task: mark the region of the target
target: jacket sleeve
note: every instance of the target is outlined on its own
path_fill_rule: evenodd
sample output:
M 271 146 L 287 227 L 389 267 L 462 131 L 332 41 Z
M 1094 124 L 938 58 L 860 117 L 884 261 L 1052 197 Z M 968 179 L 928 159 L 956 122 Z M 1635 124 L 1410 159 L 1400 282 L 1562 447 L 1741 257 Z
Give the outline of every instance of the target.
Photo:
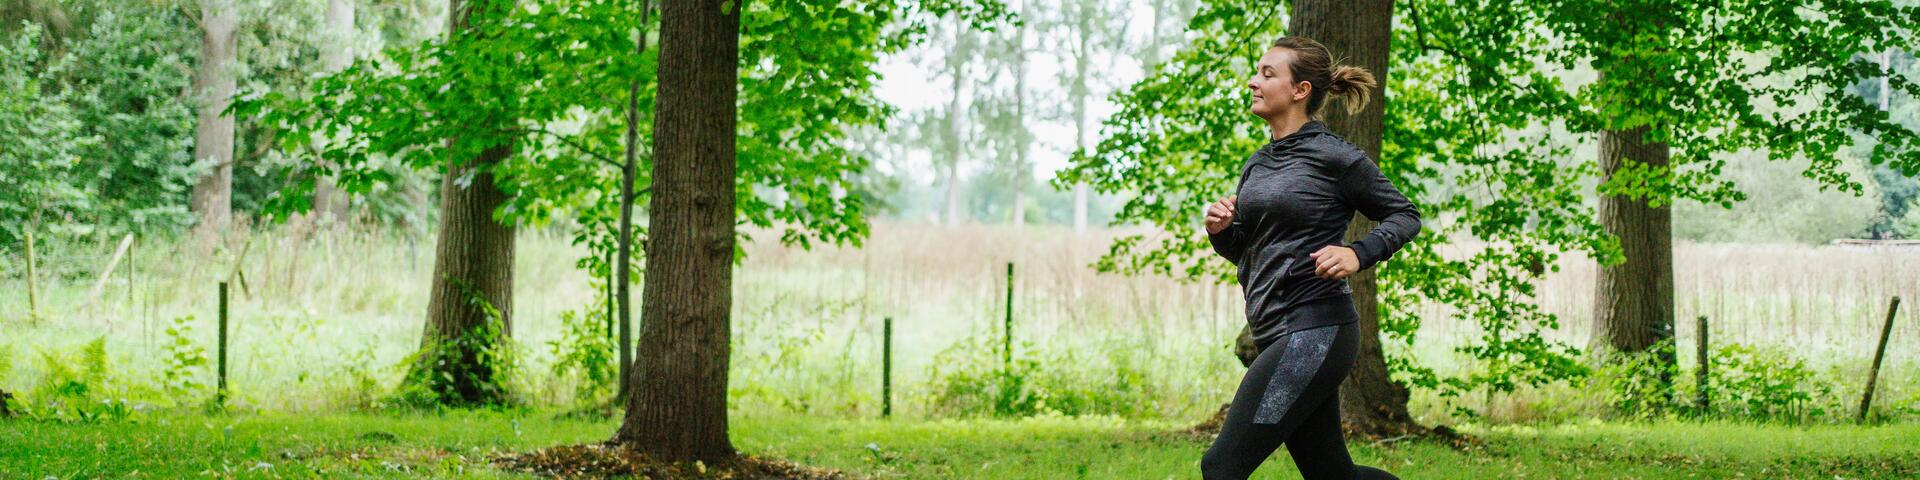
M 1365 237 L 1348 245 L 1356 252 L 1362 271 L 1388 259 L 1418 234 L 1421 228 L 1420 212 L 1381 172 L 1376 163 L 1362 155 L 1346 171 L 1339 184 L 1341 198 L 1367 218 L 1380 223 Z
M 1245 242 L 1242 237 L 1237 222 L 1233 222 L 1219 232 L 1207 235 L 1214 251 L 1237 266 L 1245 249 Z

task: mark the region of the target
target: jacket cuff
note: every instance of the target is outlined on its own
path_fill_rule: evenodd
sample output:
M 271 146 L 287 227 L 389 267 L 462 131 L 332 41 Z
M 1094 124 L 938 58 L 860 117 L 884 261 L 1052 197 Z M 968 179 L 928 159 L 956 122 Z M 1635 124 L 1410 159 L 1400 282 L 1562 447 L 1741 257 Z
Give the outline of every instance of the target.
M 1354 251 L 1359 262 L 1359 270 L 1365 270 L 1372 267 L 1379 259 L 1378 247 L 1368 241 L 1372 237 L 1370 236 L 1346 245 Z

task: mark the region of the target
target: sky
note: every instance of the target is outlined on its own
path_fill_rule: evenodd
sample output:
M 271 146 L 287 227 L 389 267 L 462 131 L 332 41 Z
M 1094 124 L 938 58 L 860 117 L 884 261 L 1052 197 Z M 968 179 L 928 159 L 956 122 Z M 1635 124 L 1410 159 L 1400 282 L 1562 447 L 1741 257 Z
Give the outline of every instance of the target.
M 878 69 L 881 76 L 875 90 L 880 99 L 898 107 L 900 112 L 891 128 L 907 128 L 906 122 L 912 112 L 939 108 L 952 99 L 951 87 L 919 64 L 938 64 L 945 54 L 942 42 L 930 41 L 923 45 L 883 59 Z M 1109 95 L 1138 81 L 1144 76 L 1139 59 L 1129 53 L 1097 61 L 1095 65 L 1104 65 L 1104 73 L 1093 82 L 1093 98 L 1089 103 L 1090 142 L 1097 142 L 1099 123 L 1118 109 L 1108 99 Z M 1035 165 L 1035 179 L 1043 181 L 1053 178 L 1055 172 L 1065 167 L 1075 142 L 1075 130 L 1069 118 L 1058 120 L 1029 119 L 1028 124 L 1038 142 L 1029 154 Z M 1039 54 L 1030 56 L 1027 77 L 1029 88 L 1047 90 L 1038 95 L 1054 101 L 1065 102 L 1065 95 L 1059 91 L 1061 82 L 1057 77 L 1062 69 L 1063 55 L 1050 46 L 1059 44 L 1030 32 L 1028 42 L 1034 45 Z M 1131 11 L 1127 18 L 1114 20 L 1111 28 L 1124 28 L 1130 43 L 1136 45 L 1144 40 L 1151 25 L 1153 12 L 1145 0 L 1124 0 Z M 904 172 L 895 172 L 923 184 L 932 183 L 934 171 L 929 152 L 913 149 L 908 155 L 907 167 Z M 984 168 L 984 162 L 972 162 L 971 169 Z M 1010 2 L 1010 9 L 1019 10 L 1018 1 Z M 1011 85 L 1013 80 L 1009 77 L 1001 79 L 1003 84 Z

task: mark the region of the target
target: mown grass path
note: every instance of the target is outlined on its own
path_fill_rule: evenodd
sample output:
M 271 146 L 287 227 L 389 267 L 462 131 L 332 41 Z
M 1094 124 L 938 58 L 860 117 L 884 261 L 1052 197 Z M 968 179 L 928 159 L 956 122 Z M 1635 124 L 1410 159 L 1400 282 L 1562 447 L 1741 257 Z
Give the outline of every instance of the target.
M 459 413 L 440 415 L 380 415 L 362 414 L 197 416 L 156 414 L 130 421 L 70 424 L 16 420 L 0 421 L 0 478 L 227 478 L 382 477 L 511 478 L 523 475 L 496 470 L 486 461 L 493 453 L 603 440 L 615 428 L 615 422 L 557 419 L 546 413 Z M 1772 478 L 1871 479 L 1920 477 L 1920 425 L 1830 426 L 1664 423 L 1465 428 L 1485 443 L 1464 449 L 1423 441 L 1378 445 L 1357 441 L 1352 448 L 1357 461 L 1386 468 L 1405 478 Z M 782 417 L 735 416 L 734 440 L 741 450 L 876 478 L 1143 478 L 1198 478 L 1197 462 L 1208 440 L 1178 433 L 1183 424 L 1097 418 L 1039 418 L 1020 420 L 885 421 Z M 1285 453 L 1276 455 L 1255 478 L 1297 478 Z

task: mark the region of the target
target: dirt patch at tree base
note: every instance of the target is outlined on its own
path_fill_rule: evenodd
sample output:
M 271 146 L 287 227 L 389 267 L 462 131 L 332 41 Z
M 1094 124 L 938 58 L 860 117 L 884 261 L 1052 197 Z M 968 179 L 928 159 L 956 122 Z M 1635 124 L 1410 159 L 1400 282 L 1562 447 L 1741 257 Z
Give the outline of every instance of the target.
M 823 480 L 848 478 L 839 471 L 803 466 L 782 460 L 743 455 L 711 464 L 703 462 L 670 462 L 657 460 L 631 449 L 609 444 L 587 444 L 553 447 L 526 453 L 506 453 L 494 456 L 491 461 L 500 468 L 556 478 L 614 478 L 762 480 Z

